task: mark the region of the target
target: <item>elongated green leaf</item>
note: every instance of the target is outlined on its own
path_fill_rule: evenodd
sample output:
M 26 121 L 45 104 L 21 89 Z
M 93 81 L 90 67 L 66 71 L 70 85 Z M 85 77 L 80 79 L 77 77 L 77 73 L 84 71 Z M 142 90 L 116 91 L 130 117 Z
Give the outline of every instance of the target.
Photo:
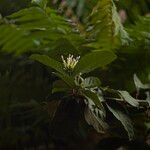
M 54 82 L 53 85 L 52 93 L 61 92 L 67 92 L 69 90 L 69 86 L 63 81 L 62 80 L 58 80 Z
M 105 102 L 105 99 L 104 99 L 102 91 L 98 88 L 95 90 L 94 90 L 98 97 L 101 102 Z
M 121 96 L 126 102 L 135 107 L 139 107 L 139 105 L 138 101 L 131 96 L 127 91 L 119 91 L 119 92 Z
M 39 62 L 49 67 L 50 67 L 63 74 L 64 72 L 62 63 L 59 62 L 45 55 L 35 54 L 34 54 L 30 56 L 30 58 Z
M 29 8 L 21 9 L 21 10 L 10 15 L 5 18 L 1 18 L 0 21 L 0 43 L 1 51 L 18 54 L 18 55 L 23 53 L 28 52 L 38 51 L 42 49 L 44 51 L 56 50 L 56 46 L 62 45 L 63 42 L 63 46 L 65 45 L 62 40 L 63 39 L 67 41 L 67 48 L 69 44 L 73 46 L 71 47 L 75 47 L 78 49 L 84 41 L 84 38 L 79 35 L 79 34 L 72 31 L 72 27 L 69 22 L 68 22 L 61 16 L 59 16 L 55 10 L 48 8 L 44 10 L 39 7 L 31 7 Z M 58 47 L 59 51 L 62 47 L 61 47 L 59 49 Z M 66 49 L 66 45 L 65 48 L 63 49 Z
M 105 133 L 105 132 L 108 127 L 107 123 L 102 120 L 101 118 L 94 114 L 94 112 L 87 106 L 85 109 L 84 113 L 85 119 L 86 120 L 88 124 L 93 126 L 97 132 L 101 133 Z
M 97 77 L 87 77 L 89 78 L 85 78 L 82 83 L 83 84 L 81 84 L 83 88 L 92 88 L 100 86 L 101 82 L 100 81 Z
M 101 48 L 107 50 L 112 50 L 118 46 L 119 45 L 121 40 L 121 44 L 128 44 L 128 42 L 130 39 L 127 32 L 125 31 L 121 22 L 114 2 L 112 1 L 114 0 L 99 0 L 96 5 L 93 9 L 93 10 L 89 17 L 90 19 L 90 28 L 88 37 L 94 38 L 96 40 L 93 42 L 86 45 L 90 47 L 95 47 L 96 49 Z
M 84 94 L 85 98 L 91 101 L 93 101 L 96 106 L 103 110 L 104 108 L 96 93 L 93 92 L 89 90 L 85 90 L 84 92 L 83 90 L 83 96 Z
M 107 103 L 107 106 L 110 111 L 111 112 L 112 112 L 115 117 L 121 122 L 128 134 L 128 136 L 130 140 L 134 139 L 134 135 L 135 137 L 134 132 L 134 131 L 132 122 L 128 116 L 124 113 L 122 113 L 124 112 L 119 109 L 121 108 L 118 109 L 113 106 L 113 107 L 108 105 Z
M 29 7 L 31 8 L 26 8 L 14 13 L 9 16 L 7 16 L 7 18 L 8 20 L 13 21 L 17 28 L 24 29 L 35 29 L 39 30 L 37 29 L 45 30 L 52 27 L 53 26 L 54 28 L 54 24 L 51 17 L 48 16 L 44 10 L 38 7 Z
M 55 73 L 54 74 L 60 78 L 68 85 L 73 88 L 76 87 L 74 80 L 75 79 L 67 74 Z
M 134 82 L 137 89 L 150 89 L 150 85 L 146 84 L 143 84 L 137 76 L 138 75 L 134 74 Z
M 74 78 L 65 73 L 65 71 L 64 71 L 62 63 L 59 62 L 45 55 L 34 54 L 30 56 L 30 58 L 39 62 L 43 64 L 56 70 L 57 71 L 59 72 L 57 73 L 53 73 L 55 74 L 59 77 L 71 87 L 75 87 Z
M 81 73 L 87 73 L 99 67 L 105 66 L 106 65 L 112 62 L 116 57 L 116 56 L 113 52 L 109 51 L 94 51 L 82 57 L 77 64 L 74 70 L 75 71 L 75 75 Z

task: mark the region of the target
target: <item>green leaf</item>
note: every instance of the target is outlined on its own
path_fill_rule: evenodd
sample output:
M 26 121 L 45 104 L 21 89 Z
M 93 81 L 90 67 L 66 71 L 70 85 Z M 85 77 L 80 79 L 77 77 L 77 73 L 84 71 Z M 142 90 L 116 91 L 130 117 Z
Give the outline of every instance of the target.
M 137 90 L 142 89 L 150 89 L 150 85 L 146 84 L 143 84 L 137 76 L 138 75 L 134 74 L 134 82 L 137 89 Z
M 61 92 L 65 92 L 69 90 L 69 86 L 63 81 L 62 80 L 58 80 L 54 82 L 53 85 L 52 93 Z
M 83 93 L 84 97 L 90 101 L 93 101 L 96 106 L 103 110 L 104 110 L 104 108 L 101 102 L 96 93 L 93 92 L 89 90 L 84 90 Z
M 47 56 L 47 55 L 34 54 L 30 56 L 30 59 L 36 60 L 37 61 L 49 67 L 50 67 L 63 74 L 64 73 L 65 73 L 63 69 L 63 67 L 62 63 L 59 62 Z
M 99 0 L 96 5 L 93 9 L 93 10 L 89 17 L 89 22 L 90 20 L 89 27 L 88 38 L 92 39 L 92 43 L 88 42 L 87 46 L 92 47 L 97 49 L 99 48 L 107 50 L 113 50 L 121 44 L 129 44 L 127 43 L 131 40 L 130 39 L 127 32 L 125 31 L 123 26 L 121 22 L 114 2 L 112 1 L 114 0 Z M 94 43 L 93 40 L 93 39 L 95 39 Z
M 32 3 L 35 4 L 39 5 L 41 8 L 45 9 L 47 5 L 48 1 L 49 0 L 32 0 Z
M 59 62 L 45 55 L 34 54 L 30 56 L 30 58 L 39 62 L 43 64 L 56 70 L 57 71 L 59 72 L 57 73 L 53 73 L 59 77 L 71 87 L 75 87 L 74 78 L 70 76 L 64 71 L 62 63 Z
M 101 83 L 99 79 L 100 78 L 94 77 L 89 77 L 85 78 L 81 84 L 82 88 L 90 88 L 99 87 Z
M 54 27 L 54 24 L 51 17 L 47 15 L 45 11 L 42 9 L 38 7 L 29 7 L 31 8 L 26 8 L 14 13 L 9 16 L 6 17 L 11 24 L 12 20 L 15 26 L 16 25 L 15 27 L 19 28 L 19 30 L 24 29 L 24 30 L 26 29 L 30 29 L 37 31 L 43 31 L 49 28 Z M 31 32 L 28 30 L 28 34 Z
M 129 140 L 130 140 L 134 139 L 135 135 L 134 136 L 134 131 L 132 122 L 128 116 L 120 109 L 122 108 L 118 108 L 115 106 L 116 107 L 112 106 L 114 107 L 108 105 L 107 103 L 107 106 L 110 111 L 111 112 L 112 112 L 115 117 L 121 122 L 128 134 Z
M 98 116 L 87 106 L 85 109 L 84 113 L 85 119 L 86 120 L 88 124 L 93 126 L 97 132 L 101 133 L 105 133 L 105 131 L 106 131 L 108 127 L 107 123 L 106 123 Z
M 96 93 L 98 97 L 101 102 L 105 102 L 105 99 L 104 99 L 102 91 L 98 88 L 94 91 Z
M 55 49 L 55 52 L 58 45 L 57 51 L 58 49 L 61 50 L 63 45 L 64 49 L 70 45 L 76 49 L 80 47 L 83 42 L 85 42 L 84 38 L 80 36 L 81 35 L 72 31 L 72 27 L 69 22 L 68 22 L 53 9 L 47 7 L 45 11 L 39 7 L 30 7 L 28 8 L 22 9 L 10 15 L 5 18 L 0 19 L 0 47 L 1 47 L 0 51 L 8 52 L 11 53 L 19 55 L 19 54 L 38 51 L 50 51 Z M 64 39 L 67 43 L 63 43 L 62 39 Z M 56 52 L 56 53 L 57 54 L 60 52 Z M 72 47 L 71 50 L 72 52 Z
M 67 74 L 55 73 L 54 74 L 60 78 L 68 85 L 72 88 L 75 88 L 76 86 L 74 80 L 75 79 Z
M 90 53 L 87 54 L 81 58 L 77 64 L 74 69 L 75 75 L 76 75 L 80 73 L 87 73 L 94 70 L 95 69 L 99 67 L 105 66 L 106 65 L 112 62 L 116 57 L 116 56 L 113 52 L 109 51 L 102 51 L 98 50 L 100 51 L 94 51 Z
M 123 99 L 125 101 L 131 105 L 135 107 L 139 107 L 139 105 L 138 101 L 131 96 L 127 91 L 118 91 L 120 95 Z

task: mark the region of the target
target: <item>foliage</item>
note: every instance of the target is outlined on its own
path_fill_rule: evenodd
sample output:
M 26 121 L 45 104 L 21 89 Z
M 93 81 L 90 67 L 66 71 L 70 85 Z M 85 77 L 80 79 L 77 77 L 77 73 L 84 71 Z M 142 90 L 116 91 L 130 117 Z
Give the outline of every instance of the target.
M 149 66 L 149 58 L 150 54 L 149 47 L 150 42 L 149 37 L 149 28 L 150 19 L 147 17 L 138 17 L 140 18 L 136 21 L 136 25 L 132 25 L 128 26 L 127 30 L 132 40 L 129 46 L 123 46 L 119 49 L 117 51 L 118 57 L 117 61 L 110 65 L 109 75 L 106 71 L 107 81 L 104 80 L 104 82 L 111 84 L 112 86 L 117 88 L 120 89 L 123 87 L 128 88 L 130 92 L 133 92 L 134 90 L 134 85 L 132 84 L 133 74 L 136 73 L 142 81 L 149 82 L 148 79 L 149 73 L 150 75 Z M 119 82 L 116 82 L 115 78 L 117 78 Z
M 113 56 L 110 52 L 112 58 L 110 59 L 109 55 L 105 51 L 103 52 L 107 54 L 108 55 L 102 55 L 103 51 L 99 51 L 96 55 L 92 55 L 93 52 L 82 57 L 77 63 L 71 71 L 70 73 L 70 69 L 67 75 L 64 71 L 70 68 L 65 68 L 66 66 L 67 65 L 62 66 L 61 63 L 56 61 L 51 58 L 48 58 L 48 56 L 38 55 L 32 55 L 31 58 L 40 62 L 46 65 L 55 69 L 55 70 L 59 72 L 54 74 L 58 75 L 65 83 L 63 83 L 64 85 L 64 89 L 60 82 L 52 88 L 56 89 L 52 92 L 61 92 L 61 90 L 66 93 L 67 92 L 70 99 L 73 94 L 76 98 L 76 100 L 79 101 L 78 97 L 82 97 L 81 102 L 84 98 L 85 99 L 85 103 L 88 107 L 85 110 L 85 118 L 87 122 L 95 128 L 98 132 L 102 132 L 102 133 L 106 130 L 107 126 L 103 120 L 106 115 L 106 111 L 103 104 L 104 102 L 108 108 L 114 115 L 123 125 L 126 130 L 127 130 L 128 134 L 130 140 L 134 138 L 133 126 L 129 118 L 120 110 L 116 108 L 111 108 L 111 106 L 107 104 L 107 99 L 106 97 L 106 101 L 103 96 L 102 91 L 116 93 L 121 97 L 120 101 L 124 103 L 125 102 L 131 105 L 131 106 L 139 108 L 140 102 L 135 99 L 129 95 L 129 93 L 125 91 L 117 91 L 109 89 L 105 89 L 105 91 L 99 84 L 100 82 L 98 78 L 92 77 L 85 78 L 85 79 L 80 76 L 84 74 L 91 71 L 96 68 L 100 66 L 108 63 L 107 60 L 112 61 Z M 75 58 L 69 56 L 66 62 L 71 65 L 73 61 Z M 99 60 L 97 59 L 101 57 L 100 56 L 104 58 L 103 62 L 102 62 L 101 58 L 99 63 L 93 64 L 94 60 Z M 149 104 L 148 100 L 143 100 L 142 103 L 146 103 L 149 108 Z M 115 98 L 113 100 L 117 101 Z M 87 55 L 88 55 L 88 59 L 87 60 Z M 64 67 L 65 70 L 62 68 Z M 70 86 L 67 88 L 65 87 Z M 97 54 L 99 53 L 100 55 Z M 76 69 L 79 68 L 81 69 Z M 137 81 L 136 84 L 137 86 Z
M 134 134 L 141 131 L 141 135 L 149 129 L 149 119 L 146 115 L 149 111 L 150 100 L 149 77 L 150 72 L 149 63 L 149 17 L 139 15 L 145 15 L 149 12 L 148 9 L 147 0 L 139 0 L 140 4 L 130 0 L 127 2 L 121 1 L 117 2 L 112 0 L 91 0 L 93 1 L 77 0 L 71 1 L 67 0 L 61 1 L 57 0 L 53 1 L 43 0 L 32 0 L 31 4 L 27 1 L 22 2 L 14 1 L 8 6 L 8 0 L 6 1 L 0 1 L 0 9 L 2 16 L 0 19 L 0 114 L 0 128 L 1 132 L 0 141 L 0 149 L 15 149 L 19 145 L 18 149 L 24 149 L 21 145 L 37 146 L 33 143 L 45 144 L 48 148 L 49 141 L 58 139 L 61 141 L 66 138 L 78 137 L 87 135 L 91 126 L 103 135 L 108 133 L 112 136 L 126 138 L 123 128 L 127 131 L 128 138 L 131 140 L 139 135 Z M 122 25 L 118 12 L 122 8 L 127 14 L 126 28 Z M 47 66 L 46 67 L 32 60 L 35 60 Z M 134 85 L 132 80 L 134 75 Z M 138 128 L 142 126 L 142 131 Z M 12 9 L 13 4 L 16 8 Z M 87 126 L 86 122 L 91 125 Z M 2 9 L 7 7 L 7 10 Z M 142 81 L 148 84 L 143 84 Z M 63 13 L 60 12 L 62 8 Z M 144 11 L 143 6 L 146 8 Z M 136 132 L 134 131 L 136 126 Z
M 80 36 L 75 33 L 73 33 L 71 28 L 64 19 L 57 15 L 55 11 L 50 9 L 51 8 L 47 9 L 47 12 L 38 7 L 30 7 L 32 8 L 27 8 L 20 11 L 9 16 L 5 19 L 1 19 L 1 29 L 0 27 L 1 32 L 1 36 L 0 38 L 3 38 L 0 43 L 3 51 L 14 52 L 17 54 L 20 54 L 25 52 L 43 49 L 48 50 L 46 51 L 50 50 L 49 45 L 51 45 L 52 49 L 55 45 L 56 41 L 59 41 L 59 39 L 65 39 L 69 42 L 70 40 L 70 45 L 72 45 L 72 43 L 78 43 L 82 42 L 82 40 Z M 4 38 L 4 36 L 5 34 L 9 35 Z M 18 39 L 21 41 L 17 44 Z M 69 37 L 66 35 L 70 34 L 70 36 Z M 13 40 L 11 40 L 12 38 L 13 36 Z
M 93 28 L 90 32 L 89 38 L 92 38 L 96 40 L 96 42 L 94 43 L 88 44 L 90 45 L 94 45 L 94 47 L 99 48 L 110 50 L 115 49 L 118 44 L 118 40 L 121 40 L 122 44 L 127 44 L 130 39 L 129 38 L 128 34 L 124 29 L 120 21 L 120 19 L 116 10 L 116 7 L 113 1 L 111 0 L 102 0 L 98 2 L 95 8 L 93 8 L 93 10 L 89 17 L 91 18 L 89 24 L 90 22 L 90 24 L 89 28 Z M 107 44 L 107 45 L 104 44 L 108 43 Z M 121 38 L 118 38 L 119 37 Z
M 81 53 L 83 48 L 81 46 L 87 45 L 94 49 L 100 49 L 109 50 L 115 48 L 117 43 L 114 41 L 122 40 L 124 45 L 129 38 L 123 27 L 120 22 L 120 20 L 116 11 L 116 8 L 112 0 L 110 0 L 106 3 L 102 1 L 98 2 L 97 7 L 93 9 L 92 13 L 90 16 L 91 20 L 88 28 L 91 28 L 92 24 L 97 20 L 96 26 L 90 32 L 92 33 L 87 32 L 87 34 L 83 38 L 78 32 L 74 33 L 71 25 L 67 22 L 61 17 L 57 15 L 56 11 L 49 8 L 45 8 L 38 3 L 42 8 L 37 7 L 33 7 L 24 9 L 11 15 L 1 19 L 1 27 L 0 29 L 2 34 L 0 38 L 4 38 L 3 39 L 0 44 L 2 46 L 2 50 L 12 52 L 18 54 L 30 51 L 43 49 L 47 51 L 54 49 L 56 42 L 54 41 L 58 41 L 57 43 L 58 45 L 60 39 L 65 39 L 78 50 L 79 47 Z M 102 45 L 102 43 L 106 43 L 107 40 L 110 43 L 106 45 Z M 17 46 L 15 41 L 20 40 L 19 44 Z M 106 11 L 103 11 L 102 7 L 107 7 Z M 9 36 L 4 37 L 3 35 L 7 34 L 9 32 Z M 107 27 L 108 30 L 103 30 L 103 27 Z M 104 16 L 108 17 L 105 22 Z M 96 43 L 91 42 L 96 39 Z M 117 36 L 121 36 L 118 40 Z M 13 40 L 9 40 L 14 36 Z M 87 44 L 89 42 L 93 43 Z M 77 26 L 74 27 L 77 28 Z M 103 32 L 100 31 L 105 31 Z

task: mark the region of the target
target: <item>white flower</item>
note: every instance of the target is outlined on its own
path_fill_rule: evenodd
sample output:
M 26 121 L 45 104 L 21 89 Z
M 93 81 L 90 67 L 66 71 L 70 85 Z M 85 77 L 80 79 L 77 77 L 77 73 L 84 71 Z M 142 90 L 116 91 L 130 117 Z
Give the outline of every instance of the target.
M 65 71 L 66 70 L 73 70 L 76 65 L 78 62 L 80 58 L 80 56 L 79 56 L 75 58 L 74 57 L 73 55 L 69 54 L 69 55 L 66 60 L 64 59 L 63 55 L 61 56 L 63 63 Z

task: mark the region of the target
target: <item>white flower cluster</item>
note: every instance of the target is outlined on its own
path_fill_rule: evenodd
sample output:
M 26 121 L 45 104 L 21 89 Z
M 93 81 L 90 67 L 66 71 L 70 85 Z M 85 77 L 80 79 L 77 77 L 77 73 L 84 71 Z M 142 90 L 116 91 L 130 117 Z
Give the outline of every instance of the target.
M 75 58 L 74 57 L 73 55 L 69 54 L 69 56 L 68 56 L 66 61 L 62 55 L 61 57 L 64 65 L 64 69 L 68 70 L 69 69 L 70 70 L 74 69 L 74 68 L 78 62 L 80 58 L 80 56 L 79 56 Z

